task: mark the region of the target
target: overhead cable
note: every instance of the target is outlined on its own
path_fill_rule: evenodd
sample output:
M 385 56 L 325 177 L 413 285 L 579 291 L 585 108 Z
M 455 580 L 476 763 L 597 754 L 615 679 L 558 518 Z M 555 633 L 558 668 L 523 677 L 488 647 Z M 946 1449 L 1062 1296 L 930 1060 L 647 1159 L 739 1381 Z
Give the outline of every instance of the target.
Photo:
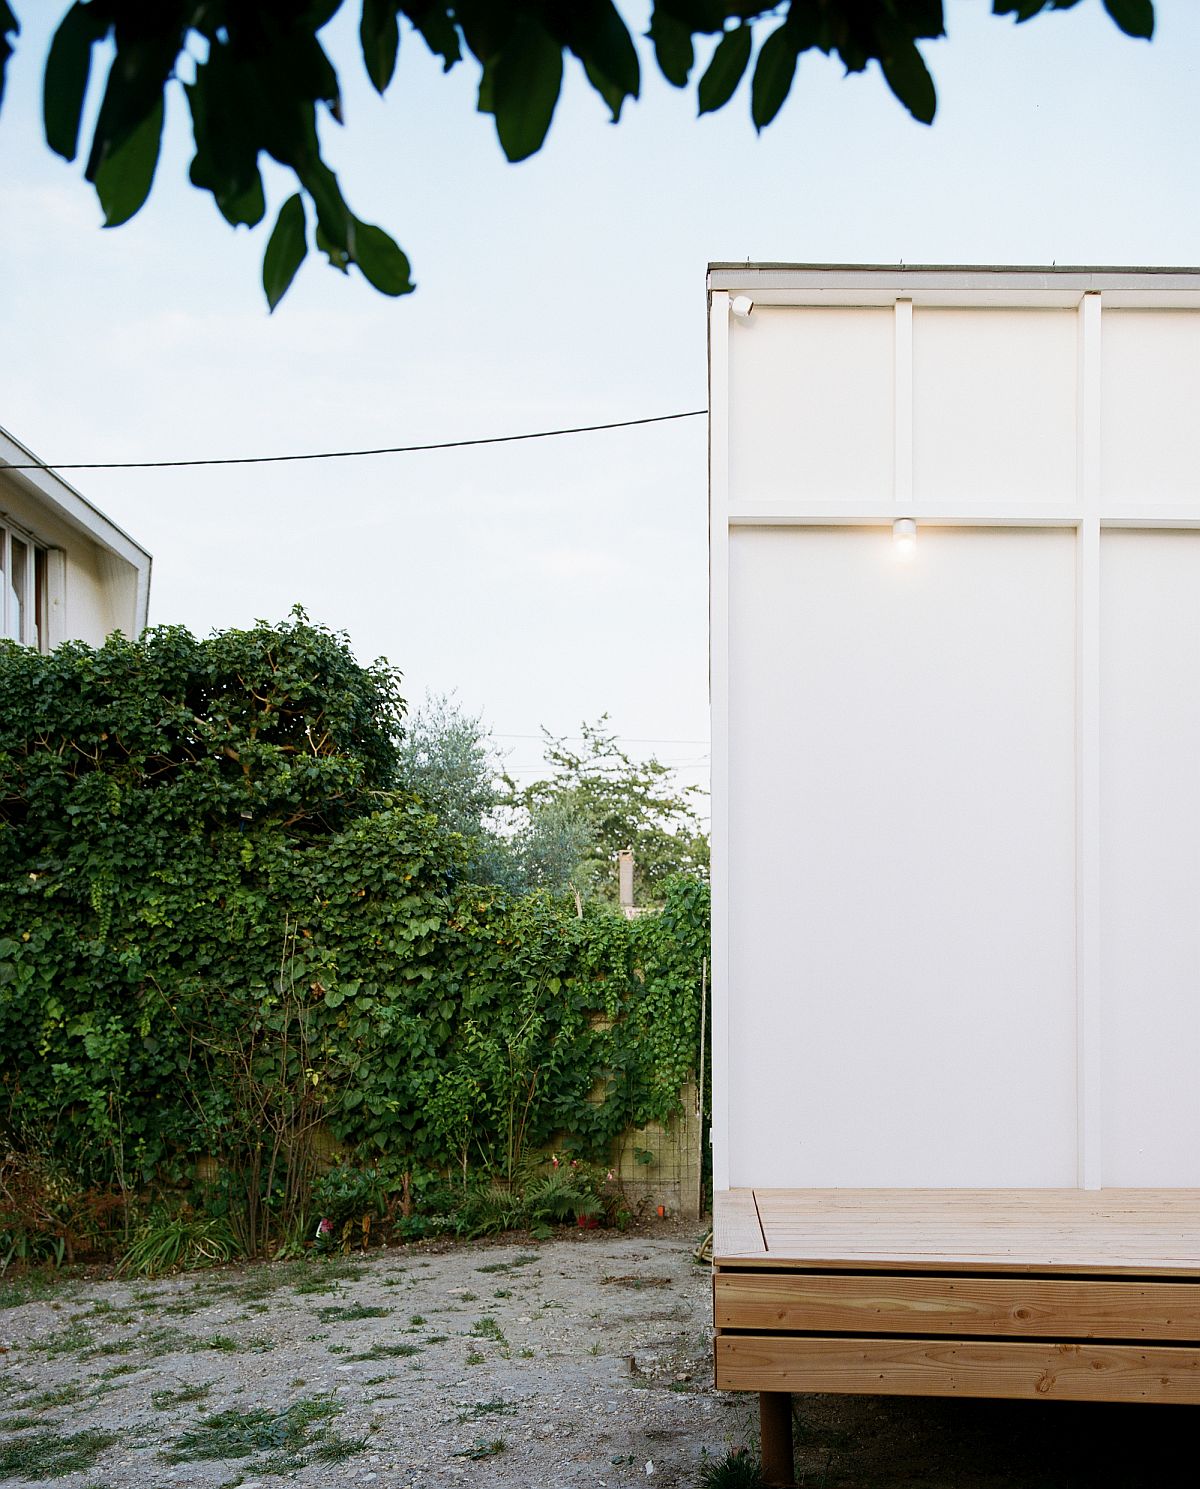
M 545 439 L 647 425 L 706 416 L 707 408 L 580 426 L 567 427 L 503 435 L 386 447 L 248 456 L 159 460 L 99 461 L 8 463 L 0 462 L 0 469 L 48 471 L 155 469 L 318 461 L 415 453 Z

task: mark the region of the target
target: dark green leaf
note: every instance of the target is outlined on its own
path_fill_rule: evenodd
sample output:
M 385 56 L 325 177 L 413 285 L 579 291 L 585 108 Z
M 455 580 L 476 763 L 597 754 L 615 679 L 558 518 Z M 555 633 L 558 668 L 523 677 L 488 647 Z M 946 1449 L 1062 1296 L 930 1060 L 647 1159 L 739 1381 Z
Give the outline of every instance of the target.
M 104 212 L 106 228 L 118 226 L 129 220 L 143 205 L 151 189 L 159 155 L 164 113 L 162 100 L 160 96 L 151 111 L 119 148 L 107 155 L 95 175 L 94 184 Z
M 225 218 L 232 226 L 256 226 L 265 214 L 266 206 L 261 174 L 256 169 L 251 184 L 240 195 L 234 196 L 216 196 L 217 205 Z
M 1106 10 L 1118 27 L 1126 34 L 1132 37 L 1150 40 L 1153 36 L 1155 23 L 1155 14 L 1152 0 L 1104 0 Z
M 339 244 L 326 230 L 319 218 L 315 228 L 314 236 L 316 247 L 325 254 L 331 265 L 344 273 L 348 273 L 351 260 L 348 250 L 343 244 Z
M 889 87 L 897 98 L 920 123 L 931 124 L 936 110 L 936 95 L 933 81 L 917 47 L 910 41 L 898 41 L 893 50 L 879 59 Z
M 50 148 L 65 159 L 74 160 L 78 150 L 78 141 L 83 105 L 89 78 L 93 45 L 104 37 L 108 29 L 108 18 L 100 13 L 97 7 L 77 1 L 68 12 L 55 32 L 47 58 L 43 88 L 43 115 L 46 141 Z
M 751 28 L 747 25 L 741 25 L 723 35 L 699 84 L 698 93 L 699 111 L 700 115 L 718 110 L 726 104 L 732 96 L 746 69 L 751 55 Z
M 413 292 L 415 287 L 410 276 L 410 265 L 406 256 L 390 236 L 379 227 L 353 219 L 353 257 L 364 276 L 375 289 L 391 297 Z
M 657 62 L 664 77 L 674 86 L 681 87 L 686 85 L 695 60 L 691 29 L 680 20 L 656 5 L 652 15 L 648 34 L 654 46 Z
M 380 94 L 384 92 L 394 75 L 399 45 L 399 34 L 396 0 L 363 0 L 360 34 L 364 62 L 372 84 Z
M 410 20 L 433 54 L 443 59 L 443 71 L 448 71 L 462 58 L 457 27 L 443 9 L 435 5 L 415 15 L 410 15 Z
M 516 162 L 527 158 L 540 149 L 550 125 L 561 88 L 563 67 L 561 46 L 532 15 L 522 14 L 496 60 L 492 72 L 491 107 L 501 145 L 509 162 Z
M 796 71 L 798 56 L 796 41 L 789 27 L 785 23 L 771 33 L 760 49 L 752 82 L 751 113 L 756 129 L 761 130 L 774 119 L 790 91 Z
M 17 19 L 6 0 L 0 0 L 0 104 L 3 101 L 6 63 L 14 51 L 13 39 L 19 34 L 20 28 Z
M 640 71 L 637 53 L 627 28 L 611 0 L 576 0 L 575 4 L 552 15 L 566 18 L 558 36 L 582 62 L 588 79 L 607 104 L 615 122 L 626 98 L 637 98 L 640 86 Z
M 263 261 L 263 283 L 269 308 L 272 312 L 289 287 L 307 252 L 305 215 L 301 195 L 297 193 L 285 202 L 280 211 L 268 242 Z

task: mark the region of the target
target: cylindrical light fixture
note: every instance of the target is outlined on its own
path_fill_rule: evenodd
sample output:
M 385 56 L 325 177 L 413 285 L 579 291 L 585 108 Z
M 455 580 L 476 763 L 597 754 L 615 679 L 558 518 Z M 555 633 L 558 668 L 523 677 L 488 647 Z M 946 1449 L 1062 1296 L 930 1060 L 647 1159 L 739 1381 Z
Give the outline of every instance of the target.
M 915 552 L 917 533 L 917 526 L 914 518 L 897 518 L 893 524 L 893 539 L 896 555 L 903 560 L 910 560 Z

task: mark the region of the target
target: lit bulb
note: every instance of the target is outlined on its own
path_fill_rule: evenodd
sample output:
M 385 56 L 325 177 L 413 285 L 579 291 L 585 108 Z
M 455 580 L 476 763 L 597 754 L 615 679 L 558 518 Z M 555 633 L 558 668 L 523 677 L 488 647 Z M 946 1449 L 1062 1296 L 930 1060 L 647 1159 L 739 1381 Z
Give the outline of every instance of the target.
M 915 552 L 917 532 L 916 521 L 911 518 L 901 518 L 895 520 L 893 524 L 893 538 L 895 551 L 898 558 L 906 561 L 911 560 Z

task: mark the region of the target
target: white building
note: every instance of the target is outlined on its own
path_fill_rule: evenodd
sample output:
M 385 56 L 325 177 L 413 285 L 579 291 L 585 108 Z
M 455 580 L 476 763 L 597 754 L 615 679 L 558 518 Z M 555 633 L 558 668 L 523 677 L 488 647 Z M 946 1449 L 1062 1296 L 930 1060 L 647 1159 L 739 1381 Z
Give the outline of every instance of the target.
M 147 625 L 151 564 L 150 554 L 10 434 L 0 428 L 0 635 L 47 651 L 68 638 L 99 646 L 114 630 L 136 638 Z

